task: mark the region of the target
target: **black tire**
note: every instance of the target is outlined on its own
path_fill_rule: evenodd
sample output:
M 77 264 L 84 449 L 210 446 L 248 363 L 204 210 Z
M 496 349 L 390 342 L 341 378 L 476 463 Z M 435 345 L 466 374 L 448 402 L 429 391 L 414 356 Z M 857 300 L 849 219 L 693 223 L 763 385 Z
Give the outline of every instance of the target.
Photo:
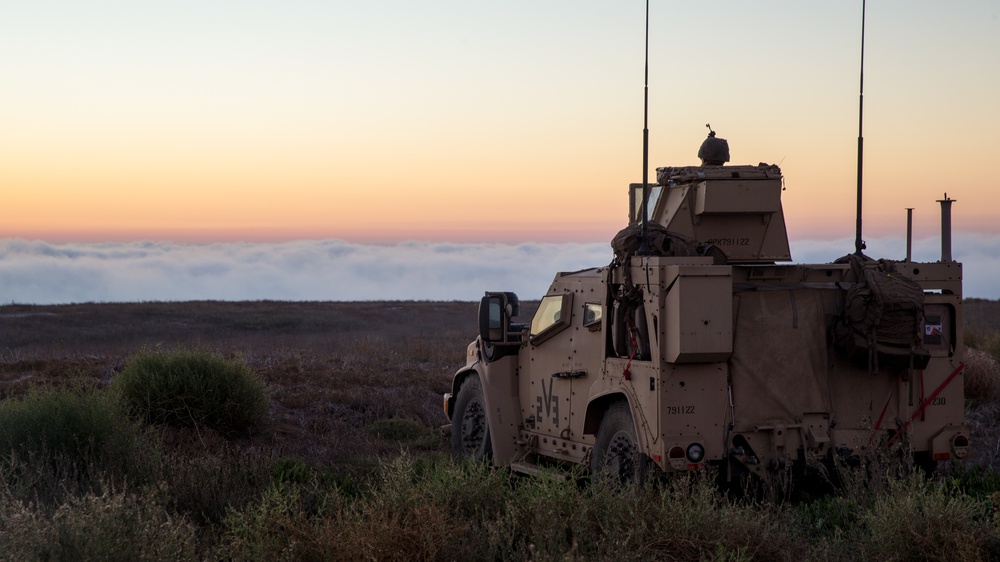
M 486 406 L 483 396 L 481 383 L 477 375 L 473 374 L 466 378 L 457 395 L 452 419 L 451 446 L 453 454 L 458 458 L 471 458 L 477 461 L 487 461 L 492 459 L 492 446 Z
M 923 452 L 918 452 L 913 455 L 914 464 L 915 468 L 919 469 L 923 475 L 927 478 L 933 477 L 937 470 L 938 462 L 932 457 L 930 452 L 925 451 Z
M 640 452 L 633 419 L 627 402 L 620 401 L 612 404 L 605 413 L 598 430 L 591 460 L 591 472 L 597 479 L 608 481 L 611 485 L 620 486 L 631 484 L 639 485 L 643 483 L 648 469 L 648 459 Z

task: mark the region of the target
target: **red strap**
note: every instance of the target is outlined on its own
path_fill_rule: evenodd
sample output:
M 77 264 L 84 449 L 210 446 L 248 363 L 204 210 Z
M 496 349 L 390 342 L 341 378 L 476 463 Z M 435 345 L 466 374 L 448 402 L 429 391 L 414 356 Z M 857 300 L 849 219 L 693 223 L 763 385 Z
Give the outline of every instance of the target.
M 626 381 L 630 381 L 631 378 L 630 367 L 634 357 L 636 356 L 638 343 L 634 328 L 631 324 L 629 327 L 629 333 L 632 347 L 632 351 L 623 372 L 623 376 Z
M 884 406 L 868 440 L 867 446 L 871 444 L 877 431 L 879 430 L 888 407 L 895 392 L 895 388 L 890 390 L 890 391 Z M 899 384 L 901 377 L 901 373 L 898 373 L 896 379 L 896 383 Z
M 912 414 L 911 418 L 898 429 L 890 438 L 887 444 L 891 444 L 915 419 L 923 413 L 925 409 L 964 368 L 964 363 L 961 363 L 934 392 L 922 402 L 919 408 Z

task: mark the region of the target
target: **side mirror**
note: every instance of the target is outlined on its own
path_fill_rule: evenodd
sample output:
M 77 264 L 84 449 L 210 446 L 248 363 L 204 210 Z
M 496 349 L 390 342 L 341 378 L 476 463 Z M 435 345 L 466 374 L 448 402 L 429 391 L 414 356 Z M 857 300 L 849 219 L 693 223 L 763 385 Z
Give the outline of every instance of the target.
M 479 310 L 479 322 L 480 338 L 486 343 L 502 343 L 506 340 L 507 328 L 509 321 L 505 314 L 506 304 L 503 294 L 494 293 L 485 295 L 481 300 Z
M 519 301 L 517 295 L 511 292 L 488 292 L 481 300 L 479 308 L 479 331 L 481 340 L 488 345 L 519 345 L 521 330 L 511 333 L 511 319 L 519 314 Z

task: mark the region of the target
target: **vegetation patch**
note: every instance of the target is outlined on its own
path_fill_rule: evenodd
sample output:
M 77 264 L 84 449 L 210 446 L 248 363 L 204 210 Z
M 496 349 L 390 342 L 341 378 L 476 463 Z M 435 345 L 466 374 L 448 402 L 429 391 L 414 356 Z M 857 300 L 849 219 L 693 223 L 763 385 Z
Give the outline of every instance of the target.
M 428 451 L 447 451 L 447 443 L 441 432 L 416 422 L 397 418 L 378 420 L 370 424 L 367 429 L 369 436 L 409 449 Z
M 982 560 L 1000 545 L 996 521 L 991 520 L 994 507 L 989 501 L 981 501 L 949 489 L 941 483 L 917 477 L 891 481 L 889 492 L 877 498 L 871 508 L 864 511 L 861 516 L 862 530 L 859 543 L 864 558 L 875 560 Z
M 104 453 L 120 452 L 129 447 L 138 437 L 138 428 L 121 417 L 114 401 L 105 394 L 94 390 L 65 388 L 49 389 L 33 388 L 21 399 L 0 401 L 0 458 L 10 459 L 12 455 L 23 457 L 44 454 L 76 462 L 90 461 Z
M 0 341 L 0 424 L 0 560 L 90 559 L 181 560 L 866 560 L 997 559 L 1000 551 L 1000 476 L 992 466 L 1000 461 L 1000 398 L 990 315 L 984 316 L 966 351 L 963 379 L 970 399 L 967 416 L 973 440 L 971 456 L 925 477 L 903 462 L 895 449 L 840 470 L 825 495 L 788 497 L 780 486 L 737 500 L 718 492 L 710 470 L 639 488 L 615 489 L 542 476 L 529 478 L 483 464 L 452 462 L 437 427 L 444 423 L 440 400 L 476 329 L 474 303 L 263 303 L 157 303 L 31 307 L 32 315 L 7 318 L 7 336 Z M 242 356 L 275 392 L 269 407 L 265 385 L 257 380 L 270 421 L 213 428 L 195 399 L 211 393 L 207 382 L 169 388 L 161 379 L 193 380 L 190 360 L 180 374 L 165 367 L 174 357 L 211 356 L 212 363 Z M 213 351 L 135 353 L 158 342 Z M 65 387 L 84 378 L 88 389 Z M 161 405 L 154 397 L 183 396 Z M 129 383 L 138 399 L 124 400 Z M 150 355 L 153 368 L 137 368 Z M 233 323 L 246 314 L 254 320 Z
M 112 388 L 131 414 L 147 423 L 172 425 L 178 427 L 208 427 L 226 434 L 249 434 L 260 429 L 266 423 L 269 405 L 269 393 L 265 382 L 241 359 L 227 358 L 214 352 L 182 350 L 167 352 L 144 350 L 132 358 L 112 382 Z
M 0 560 L 20 561 L 37 560 L 123 560 L 146 561 L 171 560 L 178 561 L 199 559 L 197 529 L 182 517 L 173 516 L 156 503 L 153 495 L 134 495 L 108 491 L 100 494 L 88 494 L 81 497 L 71 497 L 50 516 L 30 505 L 20 502 L 0 502 L 0 537 L 4 538 L 0 546 Z
M 965 381 L 965 397 L 970 400 L 983 401 L 994 401 L 1000 399 L 1000 363 L 994 356 L 975 348 L 966 348 L 964 377 Z

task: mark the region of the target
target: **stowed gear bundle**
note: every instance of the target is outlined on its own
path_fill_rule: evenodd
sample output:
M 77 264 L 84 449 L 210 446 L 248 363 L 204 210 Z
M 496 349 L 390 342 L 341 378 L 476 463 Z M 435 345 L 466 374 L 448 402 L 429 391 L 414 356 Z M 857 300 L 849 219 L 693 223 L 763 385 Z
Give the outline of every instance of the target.
M 928 363 L 931 354 L 922 347 L 924 293 L 920 286 L 912 279 L 896 274 L 893 262 L 880 259 L 874 267 L 867 266 L 860 255 L 851 255 L 847 257 L 857 281 L 846 290 L 841 316 L 833 329 L 838 347 L 854 360 L 867 366 L 874 373 L 881 367 L 897 370 L 924 369 Z

